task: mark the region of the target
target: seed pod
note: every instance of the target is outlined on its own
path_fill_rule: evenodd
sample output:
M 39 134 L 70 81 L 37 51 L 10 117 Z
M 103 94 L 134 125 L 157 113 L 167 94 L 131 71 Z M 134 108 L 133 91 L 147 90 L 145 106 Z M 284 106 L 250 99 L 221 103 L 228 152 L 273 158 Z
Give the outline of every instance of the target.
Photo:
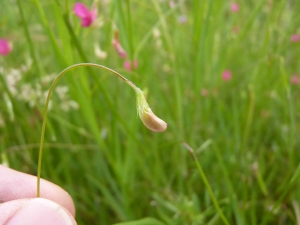
M 156 132 L 162 132 L 166 130 L 167 128 L 167 123 L 166 123 L 161 119 L 156 116 L 149 107 L 149 111 L 144 111 L 140 116 L 141 119 L 144 125 L 149 129 Z
M 148 104 L 145 97 L 144 92 L 139 89 L 136 89 L 137 101 L 137 108 L 138 114 L 144 125 L 149 129 L 156 132 L 162 132 L 166 130 L 167 128 L 167 123 L 166 123 L 161 119 L 156 116 L 151 109 Z

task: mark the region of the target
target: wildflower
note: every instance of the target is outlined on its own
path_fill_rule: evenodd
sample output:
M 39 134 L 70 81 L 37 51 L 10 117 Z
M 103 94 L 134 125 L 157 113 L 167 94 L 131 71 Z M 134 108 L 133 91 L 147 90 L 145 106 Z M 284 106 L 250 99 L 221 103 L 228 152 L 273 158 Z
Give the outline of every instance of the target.
M 127 56 L 127 53 L 126 52 L 121 45 L 119 41 L 119 34 L 118 30 L 115 30 L 114 34 L 114 38 L 112 43 L 114 48 L 115 48 L 116 52 L 118 53 L 119 57 L 124 58 L 128 57 Z
M 263 118 L 267 118 L 271 115 L 270 114 L 266 109 L 265 111 L 264 109 L 260 111 L 260 116 Z
M 44 99 L 42 97 L 42 92 L 40 84 L 34 85 L 27 83 L 25 83 L 21 88 L 21 89 L 18 96 L 17 95 L 18 100 L 24 101 L 24 102 L 28 103 L 31 108 L 35 107 L 35 106 L 39 105 L 40 102 L 38 101 L 44 101 Z
M 68 86 L 57 86 L 55 90 L 60 99 L 63 100 L 67 99 L 69 90 Z
M 299 42 L 300 40 L 300 35 L 296 34 L 293 34 L 290 39 L 292 43 L 293 42 Z
M 225 81 L 229 81 L 231 78 L 231 71 L 227 70 L 226 70 L 224 71 L 223 71 L 222 75 L 222 79 Z
M 52 74 L 44 76 L 43 78 L 42 76 L 41 83 L 43 87 L 44 87 L 48 85 L 50 83 L 56 78 L 56 74 L 54 73 L 52 73 Z
M 169 6 L 171 9 L 175 8 L 176 5 L 174 1 L 172 0 L 170 1 L 169 2 Z
M 137 88 L 135 91 L 136 91 L 137 101 L 137 108 L 138 114 L 144 125 L 149 129 L 156 132 L 162 132 L 166 130 L 167 128 L 167 123 L 166 123 L 155 115 L 152 111 L 147 102 L 145 97 L 144 92 Z
M 126 52 L 121 45 L 119 41 L 119 40 L 114 39 L 113 41 L 113 45 L 118 54 L 121 58 L 125 58 L 127 57 L 127 53 Z
M 239 5 L 236 3 L 231 3 L 230 8 L 232 12 L 238 12 L 239 10 Z
M 74 12 L 77 17 L 81 18 L 81 26 L 84 27 L 89 27 L 94 22 L 97 17 L 98 13 L 97 9 L 94 5 L 91 10 L 90 12 L 87 7 L 84 4 L 80 3 L 75 3 L 74 8 Z
M 123 65 L 126 70 L 131 71 L 132 71 L 132 64 L 129 60 L 125 60 Z M 135 60 L 133 62 L 133 67 L 135 70 L 138 66 L 138 62 L 139 61 Z
M 239 30 L 239 27 L 234 27 L 233 29 L 233 33 L 236 34 L 238 34 Z
M 161 33 L 159 29 L 155 27 L 152 31 L 153 36 L 155 40 L 155 44 L 157 48 L 160 48 L 162 44 L 161 35 Z
M 67 112 L 73 109 L 77 110 L 79 108 L 79 104 L 75 101 L 74 100 L 71 100 L 63 102 L 60 104 L 62 110 L 66 112 Z
M 209 93 L 207 89 L 206 90 L 205 88 L 201 90 L 201 95 L 204 97 L 208 96 Z
M 101 50 L 100 46 L 97 44 L 94 45 L 95 49 L 95 54 L 98 58 L 103 59 L 105 59 L 107 57 L 107 53 L 105 51 Z
M 294 74 L 291 78 L 291 83 L 296 85 L 300 83 L 299 76 L 296 74 Z
M 187 16 L 186 15 L 182 15 L 178 17 L 177 21 L 182 24 L 186 23 L 187 21 Z
M 159 29 L 158 28 L 154 28 L 152 31 L 154 38 L 156 39 L 160 38 L 161 34 Z
M 9 54 L 11 51 L 11 47 L 6 39 L 0 39 L 0 54 L 4 56 Z
M 12 69 L 14 68 L 7 70 L 6 79 L 6 84 L 8 88 L 11 93 L 11 94 L 16 95 L 18 91 L 18 82 L 21 80 L 22 76 L 21 71 L 18 69 Z

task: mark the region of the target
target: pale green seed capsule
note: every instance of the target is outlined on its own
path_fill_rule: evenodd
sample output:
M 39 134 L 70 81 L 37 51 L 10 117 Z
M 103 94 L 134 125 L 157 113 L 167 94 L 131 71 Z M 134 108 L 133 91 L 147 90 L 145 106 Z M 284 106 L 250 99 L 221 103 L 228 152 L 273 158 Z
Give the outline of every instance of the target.
M 137 88 L 138 89 L 135 89 L 137 97 L 137 108 L 138 114 L 144 125 L 149 129 L 156 132 L 162 132 L 166 130 L 167 128 L 167 123 L 166 123 L 161 119 L 156 116 L 152 111 L 147 102 L 145 97 L 144 92 Z

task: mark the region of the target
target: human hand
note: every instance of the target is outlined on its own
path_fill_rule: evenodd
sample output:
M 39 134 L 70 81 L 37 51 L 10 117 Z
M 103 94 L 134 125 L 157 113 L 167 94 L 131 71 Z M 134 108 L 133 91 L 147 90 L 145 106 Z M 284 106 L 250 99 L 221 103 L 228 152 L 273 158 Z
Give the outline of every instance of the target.
M 34 176 L 19 172 L 0 165 L 0 225 L 44 225 L 72 225 L 77 224 L 74 218 L 75 214 L 75 209 L 73 201 L 69 194 L 64 190 L 58 186 L 48 181 L 41 179 L 41 198 L 36 198 L 36 186 L 37 178 Z

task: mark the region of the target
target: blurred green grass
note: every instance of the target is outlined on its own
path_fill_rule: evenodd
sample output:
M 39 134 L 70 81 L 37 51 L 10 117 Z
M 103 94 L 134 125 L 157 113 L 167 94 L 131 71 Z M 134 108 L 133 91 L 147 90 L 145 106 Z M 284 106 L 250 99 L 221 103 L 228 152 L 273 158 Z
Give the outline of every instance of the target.
M 76 204 L 78 224 L 98 223 L 111 224 L 151 217 L 168 224 L 223 224 L 197 171 L 195 163 L 182 143 L 186 142 L 194 149 L 217 199 L 230 224 L 300 224 L 298 206 L 300 198 L 298 175 L 300 138 L 299 133 L 299 86 L 290 82 L 292 75 L 299 73 L 298 57 L 300 45 L 289 40 L 292 34 L 299 32 L 300 4 L 296 1 L 238 0 L 239 12 L 231 12 L 229 1 L 175 1 L 175 7 L 170 7 L 170 1 L 122 1 L 118 0 L 98 1 L 99 16 L 95 26 L 83 29 L 73 11 L 74 1 L 11 0 L 2 2 L 0 10 L 0 38 L 6 38 L 13 44 L 13 50 L 10 55 L 0 58 L 1 71 L 0 114 L 3 122 L 0 131 L 2 163 L 7 162 L 11 168 L 36 175 L 38 146 L 42 122 L 43 100 L 51 82 L 42 82 L 51 74 L 57 74 L 71 64 L 82 62 L 98 63 L 116 70 L 147 91 L 148 101 L 154 112 L 169 124 L 167 131 L 159 134 L 148 131 L 137 117 L 134 92 L 118 79 L 105 72 L 94 69 L 77 69 L 70 72 L 60 81 L 59 85 L 69 87 L 68 98 L 77 102 L 80 109 L 62 110 L 68 100 L 61 101 L 59 94 L 54 94 L 47 125 L 42 177 L 60 185 L 70 193 Z M 129 54 L 129 59 L 138 59 L 139 67 L 133 71 L 125 71 L 122 61 L 112 47 L 113 23 L 118 27 L 122 44 Z M 13 74 L 13 68 L 19 71 L 20 80 L 15 84 L 16 92 L 12 91 L 7 81 Z M 34 106 L 24 100 L 24 86 L 31 84 Z M 95 55 L 95 43 L 108 54 L 104 60 Z M 224 81 L 221 75 L 224 70 L 230 70 L 233 77 L 228 81 Z M 20 69 L 30 58 L 33 64 L 25 70 Z M 186 15 L 186 22 L 180 23 L 178 18 Z M 93 2 L 86 0 L 85 4 L 90 7 Z

